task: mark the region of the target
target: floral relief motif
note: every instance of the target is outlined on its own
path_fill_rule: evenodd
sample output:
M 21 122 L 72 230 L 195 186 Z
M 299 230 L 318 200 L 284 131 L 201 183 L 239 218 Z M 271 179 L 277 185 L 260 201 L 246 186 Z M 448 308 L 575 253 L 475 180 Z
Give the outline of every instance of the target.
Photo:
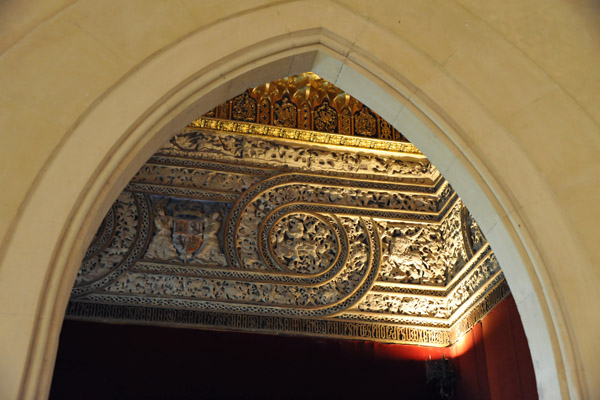
M 229 191 L 239 193 L 243 192 L 252 185 L 260 181 L 260 177 L 244 174 L 236 174 L 231 172 L 221 171 L 208 171 L 204 169 L 178 166 L 166 166 L 149 162 L 143 166 L 133 178 L 132 182 L 139 183 L 143 183 L 186 188 L 201 189 L 215 191 Z
M 76 278 L 75 285 L 79 285 L 92 282 L 104 276 L 108 273 L 118 268 L 130 251 L 134 243 L 138 226 L 138 213 L 134 198 L 131 193 L 123 192 L 116 201 L 113 206 L 113 212 L 115 216 L 116 225 L 110 243 L 100 252 L 84 259 Z M 96 238 L 102 236 L 97 234 Z
M 199 131 L 189 131 L 175 136 L 159 153 L 166 156 L 191 157 L 224 162 L 242 162 L 246 165 L 277 168 L 283 171 L 313 172 L 318 170 L 326 174 L 335 174 L 344 173 L 369 177 L 381 177 L 387 180 L 395 178 L 418 180 L 420 182 L 434 182 L 439 176 L 439 172 L 426 160 L 415 161 L 389 155 L 373 154 L 348 150 L 333 151 L 277 139 L 267 139 L 231 134 L 215 134 Z
M 288 203 L 299 203 L 320 204 L 328 206 L 339 206 L 362 207 L 375 209 L 382 208 L 389 208 L 399 210 L 437 211 L 437 205 L 434 198 L 423 195 L 404 196 L 401 192 L 377 190 L 379 191 L 340 187 L 344 184 L 350 185 L 350 182 L 324 179 L 318 182 L 310 183 L 311 177 L 306 177 L 307 182 L 290 182 L 285 185 L 278 184 L 280 178 L 274 178 L 270 181 L 265 181 L 261 184 L 264 188 L 259 195 L 255 197 L 245 205 L 239 219 L 240 223 L 236 226 L 235 241 L 237 256 L 231 255 L 235 259 L 239 259 L 244 268 L 262 270 L 267 268 L 261 259 L 257 239 L 258 231 L 257 226 L 276 208 Z M 323 185 L 328 180 L 332 187 Z
M 358 309 L 362 311 L 387 313 L 411 316 L 420 316 L 438 318 L 447 318 L 450 314 L 447 309 L 445 299 L 438 298 L 406 297 L 391 295 L 370 294 L 358 305 Z
M 446 329 L 490 292 L 503 280 L 499 266 L 479 228 L 453 190 L 427 160 L 379 152 L 359 151 L 335 147 L 316 147 L 280 139 L 188 129 L 172 139 L 139 171 L 112 207 L 89 248 L 76 279 L 72 302 L 144 306 L 183 310 L 209 310 L 234 315 L 282 316 L 318 321 L 336 321 L 438 329 Z M 242 107 L 243 95 L 230 105 L 240 120 L 247 114 Z M 332 122 L 319 115 L 321 123 Z M 367 118 L 358 124 L 369 125 Z
M 371 240 L 363 222 L 357 218 L 344 218 L 343 223 L 352 241 L 347 267 L 332 280 L 322 284 L 307 286 L 297 286 L 282 284 L 259 282 L 252 282 L 168 275 L 164 274 L 130 273 L 123 275 L 105 288 L 105 292 L 116 294 L 130 294 L 160 296 L 173 296 L 192 299 L 223 301 L 235 301 L 251 304 L 280 305 L 278 306 L 292 305 L 303 308 L 316 308 L 320 310 L 322 306 L 327 306 L 344 299 L 351 295 L 365 278 L 371 267 L 370 244 Z M 319 315 L 327 311 L 318 311 Z M 293 309 L 286 312 L 293 314 Z

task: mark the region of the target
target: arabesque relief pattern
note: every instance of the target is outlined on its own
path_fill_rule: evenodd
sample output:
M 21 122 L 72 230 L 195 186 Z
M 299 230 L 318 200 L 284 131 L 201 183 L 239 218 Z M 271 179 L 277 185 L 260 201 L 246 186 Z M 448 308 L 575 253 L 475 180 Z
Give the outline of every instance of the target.
M 282 139 L 188 128 L 176 136 L 143 166 L 110 210 L 90 246 L 76 280 L 67 314 L 74 318 L 97 318 L 179 325 L 308 334 L 446 346 L 468 326 L 461 318 L 474 315 L 491 293 L 500 298 L 508 292 L 499 265 L 472 217 L 442 176 L 424 157 L 365 149 L 318 145 Z M 281 126 L 297 126 L 299 119 L 319 113 L 322 130 L 335 131 L 350 120 L 354 129 L 368 129 L 380 123 L 376 116 L 363 122 L 343 118 L 331 109 L 333 102 L 329 97 L 303 111 L 285 95 L 270 111 Z M 236 98 L 227 107 L 239 119 L 261 118 L 261 101 L 248 108 L 244 99 Z M 236 316 L 253 316 L 251 320 Z

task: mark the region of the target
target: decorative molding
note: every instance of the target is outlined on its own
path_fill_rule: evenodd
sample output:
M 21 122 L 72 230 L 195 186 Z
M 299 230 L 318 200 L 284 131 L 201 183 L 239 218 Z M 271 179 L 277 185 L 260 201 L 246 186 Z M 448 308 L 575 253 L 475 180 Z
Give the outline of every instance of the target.
M 510 290 L 505 279 L 502 278 L 500 281 L 481 297 L 480 301 L 459 319 L 450 329 L 450 342 L 455 343 L 490 311 L 505 298 L 510 294 Z
M 286 127 L 270 126 L 247 122 L 237 121 L 227 121 L 204 117 L 200 117 L 187 127 L 192 131 L 199 129 L 207 131 L 235 133 L 249 135 L 273 137 L 317 144 L 332 145 L 384 151 L 398 153 L 403 153 L 407 155 L 422 156 L 422 154 L 412 143 L 406 142 L 397 142 L 365 137 L 357 137 L 341 135 L 342 134 L 320 132 Z
M 213 109 L 189 126 L 193 128 L 214 129 L 236 133 L 247 133 L 299 140 L 315 143 L 326 143 L 357 147 L 421 154 L 405 137 L 377 114 L 351 96 L 315 74 L 310 72 L 287 77 L 250 89 Z M 222 124 L 215 125 L 214 119 L 236 121 L 238 125 L 230 124 L 226 121 Z
M 378 116 L 330 86 L 328 94 L 313 98 L 318 81 L 308 76 L 309 92 L 278 84 L 253 91 L 262 99 L 249 107 L 250 91 L 213 110 L 216 116 L 226 115 L 242 122 L 200 118 L 159 150 L 138 172 L 105 217 L 86 254 L 73 289 L 67 317 L 77 318 L 340 337 L 439 346 L 449 346 L 509 292 L 494 254 L 471 215 L 442 175 L 419 153 L 410 150 L 411 143 L 337 135 L 342 128 L 364 136 L 391 135 Z M 315 100 L 311 103 L 299 102 L 298 92 Z M 301 126 L 331 131 L 318 133 L 297 128 Z M 355 106 L 350 113 L 342 114 L 350 102 Z M 258 125 L 261 120 L 272 122 L 275 126 Z
M 71 301 L 68 306 L 66 314 L 68 319 L 135 323 L 140 324 L 161 325 L 177 327 L 228 330 L 277 334 L 301 335 L 377 341 L 382 342 L 404 344 L 417 344 L 444 347 L 452 344 L 449 330 L 371 323 L 349 322 L 341 320 L 328 320 L 245 314 L 238 314 L 208 311 L 112 304 Z
M 280 135 L 269 135 L 265 137 L 242 135 L 238 132 L 231 132 L 224 128 L 229 124 L 238 124 L 233 122 L 215 121 L 220 129 L 185 129 L 159 150 L 153 159 L 160 157 L 176 157 L 201 160 L 210 163 L 225 161 L 243 161 L 246 166 L 280 170 L 299 171 L 307 173 L 317 171 L 321 174 L 334 174 L 338 176 L 360 176 L 367 179 L 378 178 L 382 180 L 400 180 L 407 183 L 432 183 L 440 178 L 440 172 L 424 157 L 393 151 L 378 151 L 371 149 L 358 150 L 350 148 L 345 144 L 324 143 L 296 140 L 292 138 L 276 138 Z M 274 139 L 278 145 L 273 147 Z

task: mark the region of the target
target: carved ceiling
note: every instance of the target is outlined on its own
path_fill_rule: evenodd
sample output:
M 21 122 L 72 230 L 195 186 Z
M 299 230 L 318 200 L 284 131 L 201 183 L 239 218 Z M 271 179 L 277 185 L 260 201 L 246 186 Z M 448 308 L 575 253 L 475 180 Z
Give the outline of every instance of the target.
M 314 74 L 303 74 L 251 89 L 206 114 L 178 134 L 142 167 L 111 208 L 90 245 L 75 282 L 66 317 L 193 327 L 336 337 L 441 346 L 451 345 L 509 292 L 495 256 L 462 201 L 432 164 L 398 132 L 364 105 Z

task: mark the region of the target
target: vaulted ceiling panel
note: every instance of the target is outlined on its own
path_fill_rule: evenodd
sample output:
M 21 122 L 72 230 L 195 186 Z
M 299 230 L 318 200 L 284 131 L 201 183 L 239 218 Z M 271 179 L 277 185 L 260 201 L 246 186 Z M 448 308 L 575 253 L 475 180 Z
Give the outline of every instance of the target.
M 73 289 L 67 317 L 273 333 L 312 335 L 440 346 L 451 345 L 509 292 L 495 256 L 461 200 L 433 165 L 403 135 L 355 99 L 310 72 L 252 88 L 194 121 L 163 147 L 137 173 L 110 210 L 89 247 Z

